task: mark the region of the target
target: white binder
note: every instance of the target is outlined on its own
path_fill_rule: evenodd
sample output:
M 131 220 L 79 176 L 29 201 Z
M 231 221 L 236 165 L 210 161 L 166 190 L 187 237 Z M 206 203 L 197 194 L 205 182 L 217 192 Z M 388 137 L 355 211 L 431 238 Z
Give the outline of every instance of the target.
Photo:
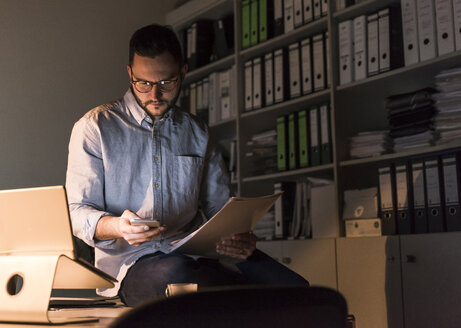
M 423 61 L 437 57 L 437 52 L 435 26 L 435 10 L 433 0 L 419 0 L 415 3 L 417 4 L 418 22 L 418 30 L 419 44 L 420 60 Z
M 288 59 L 289 57 L 289 69 L 290 91 L 290 98 L 294 98 L 300 96 L 301 94 L 300 71 L 300 60 L 299 43 L 297 42 L 289 45 Z
M 314 80 L 313 78 L 314 91 L 317 91 L 325 89 L 325 56 L 324 37 L 323 33 L 312 36 L 313 63 L 313 74 Z
M 313 92 L 312 75 L 312 67 L 311 44 L 311 38 L 306 38 L 301 41 L 301 61 L 302 83 L 302 91 L 303 95 L 309 94 Z
M 208 119 L 210 124 L 216 123 L 218 120 L 217 114 L 218 102 L 217 92 L 219 83 L 218 72 L 212 72 L 209 76 L 209 94 Z
M 454 42 L 454 32 L 453 11 L 452 0 L 435 0 L 436 18 L 437 41 L 438 55 L 443 55 L 454 51 L 455 47 Z
M 330 77 L 330 69 L 331 71 L 330 64 L 330 50 L 329 37 L 329 33 L 330 32 L 326 31 L 324 33 L 324 37 L 325 57 L 325 83 L 327 88 L 329 88 L 331 84 Z
M 313 5 L 312 0 L 303 0 L 303 18 L 304 24 L 311 23 L 309 22 L 313 21 Z
M 264 67 L 265 95 L 265 106 L 273 105 L 274 101 L 274 91 L 273 70 L 274 70 L 273 63 L 273 54 L 272 52 L 267 54 L 264 57 Z
M 368 60 L 367 62 L 368 76 L 374 75 L 379 73 L 379 42 L 378 35 L 379 37 L 378 30 L 378 14 L 376 13 L 367 16 L 367 48 Z
M 197 113 L 197 90 L 196 86 L 197 86 L 196 82 L 190 84 L 190 113 L 194 115 L 198 114 Z
M 328 0 L 321 0 L 321 15 L 323 16 L 327 15 L 328 11 Z
M 389 12 L 389 8 L 378 11 L 378 41 L 379 45 L 378 50 L 379 48 L 379 72 L 384 72 L 390 70 L 390 25 Z
M 261 57 L 253 58 L 253 109 L 258 109 L 262 107 L 262 66 Z
M 455 48 L 457 50 L 461 50 L 461 0 L 453 0 L 453 12 L 454 28 Z
M 285 88 L 284 81 L 284 57 L 284 53 L 283 49 L 278 49 L 274 51 L 274 102 L 277 103 L 284 101 Z
M 347 21 L 340 22 L 338 26 L 339 40 L 339 77 L 340 85 L 346 84 L 351 82 L 354 80 L 353 75 L 353 69 L 352 65 L 353 61 L 353 24 L 352 20 L 345 20 Z
M 402 25 L 404 48 L 404 53 L 405 67 L 419 62 L 419 53 L 418 30 L 418 24 L 416 6 L 416 0 L 401 0 Z
M 230 93 L 231 83 L 231 69 L 227 69 L 229 70 L 221 71 L 219 74 L 220 105 L 219 109 L 218 116 L 220 120 L 225 120 L 231 118 L 231 97 Z
M 203 109 L 203 80 L 198 80 L 196 83 L 196 108 L 197 112 Z
M 303 0 L 294 0 L 294 27 L 296 28 L 301 26 L 304 24 L 303 13 Z
M 353 29 L 354 37 L 353 35 L 354 43 L 354 74 L 355 80 L 359 80 L 367 78 L 367 44 L 366 46 L 367 38 L 367 23 L 365 14 L 357 17 L 353 21 Z
M 294 30 L 294 0 L 285 0 L 283 1 L 284 5 L 284 9 L 283 13 L 284 21 L 284 29 L 285 33 L 289 32 L 293 30 Z
M 319 19 L 321 16 L 321 0 L 313 0 L 313 12 L 314 20 Z
M 245 87 L 245 105 L 244 107 L 245 111 L 251 111 L 253 108 L 253 73 L 252 61 L 248 59 L 244 64 Z

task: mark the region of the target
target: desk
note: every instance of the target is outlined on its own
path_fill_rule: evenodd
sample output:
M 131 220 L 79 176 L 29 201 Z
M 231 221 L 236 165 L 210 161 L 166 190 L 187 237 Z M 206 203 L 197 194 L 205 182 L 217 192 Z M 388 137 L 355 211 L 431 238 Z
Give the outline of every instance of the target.
M 123 313 L 131 309 L 130 307 L 100 307 L 98 308 L 84 308 L 62 309 L 50 311 L 49 312 L 50 317 L 56 318 L 63 317 L 94 317 L 99 319 L 98 321 L 67 324 L 39 324 L 17 323 L 0 323 L 0 328 L 30 328 L 39 327 L 43 328 L 48 326 L 53 327 L 60 327 L 64 326 L 69 328 L 86 327 L 101 328 L 106 327 L 119 316 Z

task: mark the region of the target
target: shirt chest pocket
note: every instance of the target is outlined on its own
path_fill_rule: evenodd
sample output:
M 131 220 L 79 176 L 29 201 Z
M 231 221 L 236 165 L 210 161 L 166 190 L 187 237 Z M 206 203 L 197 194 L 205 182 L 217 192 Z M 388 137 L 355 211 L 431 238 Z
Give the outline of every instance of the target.
M 175 156 L 174 159 L 173 171 L 174 177 L 174 184 L 176 192 L 183 194 L 187 198 L 197 198 L 200 186 L 200 184 L 203 168 L 204 160 L 202 157 L 194 156 Z

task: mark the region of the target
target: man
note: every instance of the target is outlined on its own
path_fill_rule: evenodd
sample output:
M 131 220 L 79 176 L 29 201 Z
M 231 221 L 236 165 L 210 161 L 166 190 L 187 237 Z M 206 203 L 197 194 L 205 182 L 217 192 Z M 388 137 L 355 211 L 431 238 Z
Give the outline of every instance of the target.
M 127 305 L 134 305 L 148 298 L 163 295 L 167 283 L 198 282 L 199 287 L 235 284 L 272 283 L 307 284 L 305 280 L 255 249 L 256 239 L 252 232 L 235 235 L 218 243 L 215 250 L 225 258 L 234 259 L 235 265 L 230 268 L 215 260 L 193 258 L 169 251 L 171 242 L 190 233 L 204 222 L 198 210 L 200 205 L 207 219 L 211 217 L 224 205 L 230 195 L 228 175 L 220 154 L 210 138 L 208 127 L 196 117 L 180 111 L 175 105 L 187 68 L 183 60 L 179 43 L 173 31 L 164 26 L 150 25 L 136 31 L 130 41 L 129 63 L 127 69 L 131 86 L 122 99 L 93 109 L 75 124 L 69 145 L 69 154 L 66 185 L 74 233 L 88 244 L 95 247 L 95 265 L 121 281 L 113 289 L 99 290 L 100 295 L 113 296 L 118 294 Z M 131 225 L 130 219 L 157 219 L 162 226 L 155 228 Z

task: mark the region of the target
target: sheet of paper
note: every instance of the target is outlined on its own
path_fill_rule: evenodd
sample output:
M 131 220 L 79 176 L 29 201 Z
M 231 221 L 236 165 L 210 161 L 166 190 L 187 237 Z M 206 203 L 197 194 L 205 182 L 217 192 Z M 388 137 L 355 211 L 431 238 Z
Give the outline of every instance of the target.
M 178 251 L 185 254 L 209 257 L 219 257 L 215 251 L 216 243 L 223 237 L 228 237 L 236 233 L 242 233 L 250 231 L 255 227 L 257 223 L 268 211 L 283 192 L 279 192 L 272 195 L 248 198 L 244 197 L 231 197 L 219 212 L 218 212 L 202 226 L 172 246 L 171 251 Z

